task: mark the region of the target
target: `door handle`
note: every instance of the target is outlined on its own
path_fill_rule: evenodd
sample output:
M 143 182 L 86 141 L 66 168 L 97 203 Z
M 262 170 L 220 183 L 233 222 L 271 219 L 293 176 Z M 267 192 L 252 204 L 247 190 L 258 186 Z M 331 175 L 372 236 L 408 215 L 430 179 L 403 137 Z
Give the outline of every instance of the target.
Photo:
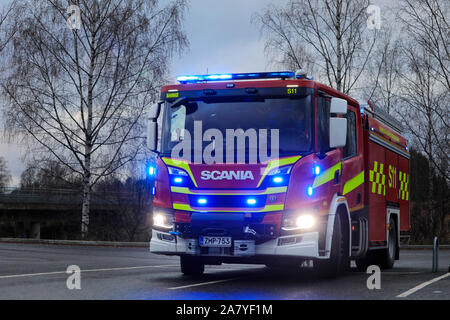
M 334 184 L 338 184 L 339 182 L 339 170 L 336 170 L 334 174 Z

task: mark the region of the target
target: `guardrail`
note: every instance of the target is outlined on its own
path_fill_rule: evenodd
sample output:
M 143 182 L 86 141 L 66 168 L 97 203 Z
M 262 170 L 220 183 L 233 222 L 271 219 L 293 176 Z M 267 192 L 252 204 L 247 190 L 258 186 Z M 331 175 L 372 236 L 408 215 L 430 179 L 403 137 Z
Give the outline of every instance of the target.
M 100 246 L 125 247 L 148 247 L 150 243 L 146 242 L 121 242 L 99 241 L 93 241 L 71 240 L 53 240 L 37 239 L 15 238 L 0 238 L 0 243 L 12 243 L 35 244 L 63 245 Z M 426 249 L 431 250 L 433 249 L 433 245 L 409 245 L 405 246 L 401 246 L 401 249 L 420 250 Z M 440 245 L 438 249 L 450 249 L 450 245 Z
M 53 240 L 33 239 L 11 238 L 0 238 L 0 243 L 23 244 L 32 244 L 55 245 L 83 246 L 92 246 L 115 247 L 130 247 L 145 248 L 149 248 L 149 242 L 122 242 L 100 241 L 93 241 L 71 240 Z
M 76 189 L 34 189 L 30 188 L 25 189 L 17 188 L 0 188 L 0 203 L 33 203 L 56 204 L 62 204 L 60 203 L 80 205 L 82 201 L 81 191 Z M 107 204 L 127 204 L 135 202 L 137 197 L 137 193 L 125 192 L 103 192 L 93 191 L 92 194 L 91 203 L 96 205 Z
M 404 245 L 399 247 L 401 248 L 399 249 L 411 249 L 418 250 L 420 249 L 433 250 L 434 245 Z M 447 250 L 450 249 L 450 245 L 439 245 L 439 249 Z

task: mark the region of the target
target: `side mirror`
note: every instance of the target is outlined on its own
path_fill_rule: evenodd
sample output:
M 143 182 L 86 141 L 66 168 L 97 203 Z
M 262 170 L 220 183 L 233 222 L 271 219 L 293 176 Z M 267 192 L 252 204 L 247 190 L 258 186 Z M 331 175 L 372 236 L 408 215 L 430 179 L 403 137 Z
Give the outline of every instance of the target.
M 157 120 L 159 116 L 161 107 L 161 103 L 157 103 L 153 105 L 152 106 L 149 111 L 149 118 L 147 126 L 147 147 L 152 151 L 156 152 L 158 147 L 158 131 Z
M 147 146 L 150 151 L 157 151 L 158 134 L 157 125 L 156 121 L 153 119 L 154 120 L 149 120 L 147 127 Z
M 347 119 L 343 118 L 331 117 L 330 120 L 330 135 L 329 140 L 330 144 L 330 148 L 340 148 L 346 146 L 347 134 Z M 343 115 L 347 114 L 348 102 L 344 99 L 332 97 L 330 107 L 330 114 L 334 114 Z
M 330 148 L 338 148 L 345 147 L 347 138 L 347 119 L 343 118 L 336 118 L 332 117 L 331 119 L 330 117 L 330 135 L 329 140 Z
M 150 107 L 149 114 L 149 119 L 157 119 L 159 116 L 160 112 L 160 108 L 161 104 L 159 103 L 155 103 Z
M 345 99 L 337 98 L 333 98 L 331 99 L 330 112 L 332 114 L 337 114 L 342 115 L 347 114 L 348 103 L 347 102 Z

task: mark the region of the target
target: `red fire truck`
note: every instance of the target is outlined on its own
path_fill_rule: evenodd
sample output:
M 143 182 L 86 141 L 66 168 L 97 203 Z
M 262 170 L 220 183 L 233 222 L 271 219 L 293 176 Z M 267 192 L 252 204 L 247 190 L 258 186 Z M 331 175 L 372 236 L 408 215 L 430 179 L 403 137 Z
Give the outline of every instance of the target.
M 349 268 L 352 259 L 361 270 L 374 263 L 383 268 L 392 268 L 399 255 L 400 242 L 409 240 L 409 153 L 400 122 L 369 103 L 362 104 L 350 97 L 299 72 L 280 72 L 200 75 L 178 77 L 179 84 L 162 87 L 161 101 L 151 108 L 148 129 L 148 147 L 159 155 L 150 172 L 155 174 L 153 225 L 150 251 L 157 254 L 180 256 L 181 272 L 186 275 L 203 274 L 205 265 L 227 263 L 255 263 L 270 266 L 298 266 L 308 259 L 324 274 L 335 276 Z M 279 144 L 267 148 L 277 157 L 252 149 L 251 142 L 255 140 L 255 129 L 258 142 L 276 137 Z M 201 157 L 209 154 L 207 161 Z

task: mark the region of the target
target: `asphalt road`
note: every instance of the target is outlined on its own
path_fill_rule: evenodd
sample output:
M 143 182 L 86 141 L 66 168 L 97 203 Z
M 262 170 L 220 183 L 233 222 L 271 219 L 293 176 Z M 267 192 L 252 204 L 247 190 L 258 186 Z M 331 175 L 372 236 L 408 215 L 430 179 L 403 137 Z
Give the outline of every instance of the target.
M 207 266 L 205 275 L 200 278 L 183 277 L 179 271 L 179 258 L 153 255 L 143 248 L 118 248 L 15 244 L 0 244 L 0 299 L 178 299 L 196 300 L 217 299 L 256 300 L 276 299 L 296 300 L 301 299 L 390 299 L 394 300 L 407 299 L 450 299 L 450 277 L 448 273 L 450 264 L 450 250 L 440 250 L 440 269 L 438 273 L 431 273 L 431 250 L 401 250 L 401 260 L 396 262 L 395 268 L 381 273 L 381 289 L 368 290 L 366 283 L 369 275 L 354 269 L 341 277 L 332 280 L 320 278 L 308 268 L 289 271 L 274 271 L 262 266 L 242 265 Z M 66 283 L 69 276 L 66 272 L 69 265 L 78 265 L 81 270 L 81 290 L 68 290 Z M 434 279 L 435 282 L 420 288 L 429 281 Z

